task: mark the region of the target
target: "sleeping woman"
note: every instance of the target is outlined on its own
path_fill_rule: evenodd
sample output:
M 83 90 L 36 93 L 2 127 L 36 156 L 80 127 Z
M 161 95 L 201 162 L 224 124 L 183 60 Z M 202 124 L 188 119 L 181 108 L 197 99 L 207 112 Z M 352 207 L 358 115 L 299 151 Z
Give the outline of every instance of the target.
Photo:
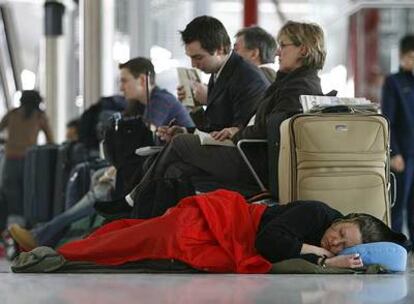
M 378 219 L 367 214 L 353 214 L 345 216 L 321 202 L 311 201 L 302 201 L 270 207 L 259 204 L 248 204 L 240 194 L 225 190 L 218 190 L 213 192 L 185 198 L 175 207 L 171 208 L 162 216 L 145 220 L 132 219 L 115 221 L 103 226 L 85 239 L 68 243 L 59 248 L 58 252 L 68 260 L 85 261 L 106 265 L 119 265 L 129 262 L 152 259 L 174 259 L 179 260 L 198 270 L 211 272 L 266 273 L 272 268 L 272 263 L 292 258 L 303 258 L 313 263 L 330 266 L 348 268 L 358 268 L 363 266 L 359 257 L 354 255 L 336 255 L 344 248 L 363 243 L 383 241 L 402 243 L 406 240 L 404 235 L 394 232 Z

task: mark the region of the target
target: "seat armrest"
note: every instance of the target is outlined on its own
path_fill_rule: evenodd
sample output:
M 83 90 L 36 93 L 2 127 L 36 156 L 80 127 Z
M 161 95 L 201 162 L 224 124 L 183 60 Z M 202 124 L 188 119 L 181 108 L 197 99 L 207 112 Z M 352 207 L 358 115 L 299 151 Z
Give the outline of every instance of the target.
M 268 173 L 269 181 L 268 179 L 269 190 L 272 195 L 277 201 L 279 197 L 278 184 L 278 166 L 280 143 L 280 126 L 282 122 L 298 112 L 281 112 L 279 113 L 275 113 L 269 116 L 267 122 L 267 129 L 268 151 Z
M 267 189 L 254 168 L 243 149 L 243 147 L 247 144 L 251 145 L 252 144 L 267 144 L 267 140 L 265 139 L 242 139 L 237 142 L 237 148 L 242 158 L 249 169 L 252 175 L 262 191 L 267 191 Z

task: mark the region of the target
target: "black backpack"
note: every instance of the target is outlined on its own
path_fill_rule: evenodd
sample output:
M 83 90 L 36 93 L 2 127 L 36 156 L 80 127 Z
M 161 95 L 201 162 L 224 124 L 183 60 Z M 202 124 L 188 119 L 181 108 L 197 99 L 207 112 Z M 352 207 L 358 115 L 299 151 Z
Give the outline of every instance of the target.
M 108 97 L 101 97 L 98 102 L 94 104 L 84 111 L 80 118 L 79 135 L 80 141 L 85 144 L 88 149 L 98 149 L 99 145 L 99 141 L 102 140 L 103 130 L 107 125 L 108 119 L 112 114 L 121 112 L 126 109 L 127 103 L 125 99 L 121 96 L 110 96 Z
M 141 147 L 154 145 L 153 133 L 151 132 L 144 122 L 141 116 L 131 117 L 122 117 L 119 115 L 114 115 L 111 119 L 110 127 L 105 132 L 104 143 L 103 143 L 105 158 L 118 169 L 124 164 L 136 158 L 135 150 Z

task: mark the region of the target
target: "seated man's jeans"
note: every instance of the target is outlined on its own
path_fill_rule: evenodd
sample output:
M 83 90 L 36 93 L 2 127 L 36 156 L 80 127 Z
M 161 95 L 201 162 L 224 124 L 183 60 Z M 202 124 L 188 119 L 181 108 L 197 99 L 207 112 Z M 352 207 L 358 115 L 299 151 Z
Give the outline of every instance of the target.
M 68 226 L 74 222 L 83 218 L 94 214 L 95 212 L 94 205 L 96 201 L 106 201 L 111 199 L 111 193 L 114 187 L 114 181 L 110 182 L 102 182 L 98 183 L 87 193 L 83 196 L 81 200 L 61 214 L 57 216 L 50 221 L 40 226 L 35 228 L 31 231 L 37 241 L 39 246 L 48 246 L 53 247 L 57 245 L 57 244 L 64 235 Z M 98 170 L 95 174 L 103 174 L 104 171 Z M 94 174 L 93 179 L 97 177 Z

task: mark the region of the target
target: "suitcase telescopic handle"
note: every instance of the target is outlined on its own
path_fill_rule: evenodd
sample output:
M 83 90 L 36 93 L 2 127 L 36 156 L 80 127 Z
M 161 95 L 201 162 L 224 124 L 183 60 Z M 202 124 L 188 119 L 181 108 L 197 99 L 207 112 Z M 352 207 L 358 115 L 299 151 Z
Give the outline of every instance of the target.
M 390 172 L 390 180 L 389 187 L 388 191 L 392 194 L 391 199 L 390 207 L 392 208 L 395 205 L 397 197 L 397 181 L 396 176 L 394 172 Z

